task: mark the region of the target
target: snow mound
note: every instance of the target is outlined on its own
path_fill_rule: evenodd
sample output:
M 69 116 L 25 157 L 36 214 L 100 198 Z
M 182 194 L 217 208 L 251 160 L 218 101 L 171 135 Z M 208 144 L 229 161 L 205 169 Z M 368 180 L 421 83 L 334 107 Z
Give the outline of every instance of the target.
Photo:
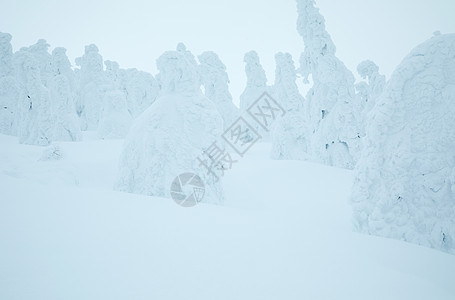
M 190 172 L 197 174 L 204 182 L 206 191 L 203 202 L 219 203 L 223 200 L 221 184 L 208 175 L 207 169 L 202 168 L 198 159 L 207 148 L 221 136 L 223 128 L 223 121 L 214 104 L 202 94 L 198 81 L 197 70 L 188 52 L 182 51 L 167 51 L 158 59 L 157 64 L 160 74 L 158 76 L 163 94 L 142 114 L 135 121 L 127 137 L 120 159 L 118 179 L 115 188 L 119 190 L 134 193 L 166 197 L 170 197 L 169 189 L 173 180 L 180 174 Z
M 455 254 L 455 158 L 454 154 L 455 144 L 455 34 L 436 36 L 415 48 L 402 62 L 394 72 L 377 104 L 371 112 L 365 148 L 356 170 L 356 179 L 352 195 L 356 228 L 362 232 L 406 241 L 443 250 Z

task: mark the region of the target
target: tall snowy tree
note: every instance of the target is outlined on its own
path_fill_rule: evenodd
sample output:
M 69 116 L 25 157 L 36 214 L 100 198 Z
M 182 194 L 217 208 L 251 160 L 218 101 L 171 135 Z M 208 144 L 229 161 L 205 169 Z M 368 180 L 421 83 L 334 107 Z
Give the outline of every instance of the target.
M 171 184 L 175 177 L 183 173 L 191 172 L 199 175 L 204 182 L 206 195 L 202 201 L 216 203 L 222 202 L 223 196 L 221 184 L 212 177 L 198 159 L 211 144 L 218 140 L 223 131 L 223 121 L 214 104 L 202 94 L 197 69 L 189 54 L 183 51 L 167 51 L 157 61 L 161 91 L 161 96 L 142 114 L 135 121 L 126 139 L 123 151 L 121 155 L 118 179 L 116 185 L 117 190 L 150 195 L 169 197 Z
M 244 112 L 257 100 L 266 92 L 270 93 L 270 88 L 267 84 L 267 80 L 266 76 L 265 71 L 260 63 L 258 54 L 254 51 L 251 51 L 244 54 L 245 70 L 247 78 L 247 84 L 245 89 L 240 96 L 240 111 Z M 265 131 L 261 126 L 256 123 L 252 123 L 251 126 L 261 135 L 263 140 L 269 140 L 269 132 Z
M 14 61 L 21 91 L 17 117 L 18 123 L 18 134 L 20 143 L 45 146 L 51 143 L 53 125 L 51 113 L 50 97 L 48 89 L 43 85 L 40 74 L 40 65 L 33 53 L 30 53 L 29 49 L 24 48 L 14 54 Z
M 296 83 L 297 74 L 292 56 L 288 53 L 277 53 L 275 56 L 276 64 L 275 83 L 271 92 L 275 98 L 285 110 L 286 114 L 275 123 L 272 132 L 272 148 L 271 157 L 275 159 L 289 159 L 300 160 L 307 159 L 307 149 L 306 140 L 308 132 L 304 112 L 304 98 L 301 96 Z
M 41 81 L 45 87 L 49 87 L 50 81 L 52 77 L 52 67 L 51 65 L 52 61 L 52 57 L 50 53 L 49 54 L 49 49 L 50 45 L 43 39 L 39 39 L 36 44 L 29 46 L 28 50 L 35 58 L 38 64 L 40 72 Z
M 104 90 L 106 84 L 104 71 L 103 70 L 103 60 L 96 45 L 92 44 L 85 47 L 85 52 L 83 56 L 76 59 L 76 64 L 80 66 L 79 77 L 79 90 L 77 104 L 78 113 L 81 119 L 81 124 L 82 130 L 96 130 L 98 127 L 98 123 L 100 118 L 101 110 L 103 104 Z
M 51 99 L 52 116 L 54 121 L 53 128 L 53 140 L 58 141 L 78 141 L 82 139 L 79 122 L 76 112 L 75 101 L 75 90 L 76 86 L 74 73 L 71 67 L 70 61 L 66 55 L 66 48 L 58 47 L 53 50 L 52 55 L 51 67 L 52 71 L 52 76 L 49 80 L 49 87 Z
M 19 92 L 14 71 L 12 46 L 11 41 L 12 37 L 9 33 L 0 33 L 0 133 L 12 135 L 16 134 L 15 129 L 15 114 L 17 114 Z
M 336 48 L 325 28 L 325 21 L 315 4 L 315 0 L 297 0 L 298 15 L 297 28 L 305 43 L 305 49 L 300 59 L 300 73 L 304 76 L 304 80 L 308 83 L 308 78 L 311 74 L 313 85 L 306 97 L 306 109 L 310 131 L 308 152 L 313 159 L 326 164 L 346 168 L 353 168 L 360 154 L 361 146 L 360 140 L 362 132 L 360 105 L 355 94 L 354 83 L 354 76 L 335 55 Z
M 355 171 L 356 175 L 352 196 L 356 229 L 362 232 L 406 241 L 443 250 L 455 254 L 455 116 L 455 34 L 436 36 L 415 48 L 401 63 L 394 72 L 370 114 L 364 151 Z
M 227 129 L 236 119 L 239 115 L 239 111 L 232 101 L 232 97 L 229 91 L 229 78 L 225 66 L 219 58 L 217 54 L 211 51 L 207 51 L 198 56 L 199 61 L 200 63 L 199 68 L 203 85 L 205 90 L 206 97 L 213 101 L 217 107 L 219 112 L 222 116 L 224 121 L 224 128 Z

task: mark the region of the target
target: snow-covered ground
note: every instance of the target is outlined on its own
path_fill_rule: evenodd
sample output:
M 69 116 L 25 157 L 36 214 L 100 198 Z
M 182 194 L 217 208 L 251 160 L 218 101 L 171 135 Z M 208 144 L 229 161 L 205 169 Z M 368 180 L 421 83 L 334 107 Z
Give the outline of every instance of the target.
M 59 142 L 64 159 L 53 161 L 40 161 L 45 148 L 18 144 L 17 138 L 0 134 L 0 299 L 10 300 L 17 299 L 177 299 L 244 300 L 333 299 L 422 299 L 453 300 L 455 296 L 455 256 L 438 251 L 398 241 L 353 233 L 351 229 L 351 210 L 348 200 L 353 179 L 352 171 L 297 161 L 274 161 L 269 159 L 270 144 L 257 144 L 224 177 L 226 206 L 200 204 L 192 208 L 182 208 L 169 199 L 144 196 L 112 191 L 123 141 L 96 140 L 96 132 L 84 132 L 84 142 Z

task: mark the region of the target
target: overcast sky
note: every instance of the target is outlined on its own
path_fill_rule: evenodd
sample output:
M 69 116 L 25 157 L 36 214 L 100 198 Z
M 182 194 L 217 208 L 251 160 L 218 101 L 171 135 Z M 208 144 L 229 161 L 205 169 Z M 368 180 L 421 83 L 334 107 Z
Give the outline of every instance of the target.
M 215 51 L 226 65 L 231 81 L 231 90 L 236 104 L 246 82 L 244 72 L 243 53 L 255 49 L 259 54 L 271 84 L 274 80 L 274 53 L 281 51 L 291 53 L 298 65 L 298 57 L 305 47 L 296 30 L 296 5 L 294 0 L 231 0 L 227 1 L 207 0 L 158 0 L 146 1 L 132 0 L 124 1 L 108 0 L 104 1 L 84 0 L 73 1 L 51 0 L 40 1 L 36 0 L 0 0 L 0 31 L 12 34 L 14 50 L 33 44 L 40 38 L 46 39 L 52 48 L 59 46 L 64 46 L 70 59 L 74 64 L 74 58 L 82 55 L 86 44 L 95 43 L 105 59 L 118 61 L 122 68 L 134 67 L 156 74 L 155 60 L 165 51 L 173 49 L 180 40 L 196 55 L 208 50 Z M 455 33 L 455 0 L 315 0 L 326 20 L 326 26 L 337 48 L 337 56 L 354 72 L 358 63 L 365 59 L 373 59 L 380 67 L 380 71 L 389 77 L 393 70 L 412 48 L 432 36 L 434 31 L 439 30 L 443 33 Z

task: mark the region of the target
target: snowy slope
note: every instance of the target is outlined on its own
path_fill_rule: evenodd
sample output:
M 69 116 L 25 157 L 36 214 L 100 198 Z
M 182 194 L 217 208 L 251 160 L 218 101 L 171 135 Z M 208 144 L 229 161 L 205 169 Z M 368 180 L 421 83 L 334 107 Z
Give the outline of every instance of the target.
M 117 192 L 111 190 L 123 141 L 95 140 L 96 132 L 84 132 L 84 142 L 75 143 L 63 142 L 59 144 L 64 158 L 57 161 L 38 161 L 44 148 L 17 144 L 17 139 L 0 134 L 0 299 L 230 299 L 350 299 L 455 299 L 455 256 L 403 242 L 353 233 L 350 224 L 351 214 L 348 202 L 353 175 L 351 171 L 302 162 L 268 160 L 269 144 L 258 144 L 225 175 L 226 207 L 202 204 L 192 208 L 182 208 L 171 200 Z

